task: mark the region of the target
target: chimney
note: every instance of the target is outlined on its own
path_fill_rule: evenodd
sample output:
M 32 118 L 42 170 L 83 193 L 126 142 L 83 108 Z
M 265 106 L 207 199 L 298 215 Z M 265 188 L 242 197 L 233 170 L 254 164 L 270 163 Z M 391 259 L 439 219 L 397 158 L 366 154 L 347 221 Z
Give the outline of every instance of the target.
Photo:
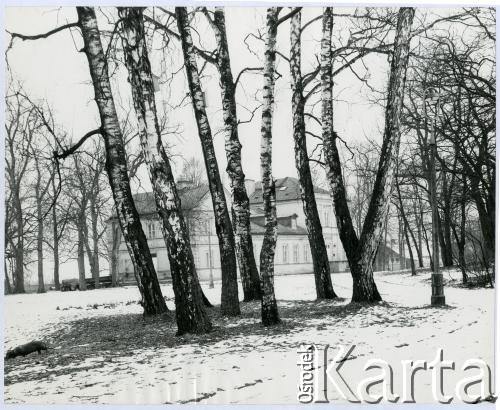
M 255 187 L 256 185 L 255 180 L 251 179 L 245 179 L 245 186 L 247 193 L 249 196 L 255 192 Z

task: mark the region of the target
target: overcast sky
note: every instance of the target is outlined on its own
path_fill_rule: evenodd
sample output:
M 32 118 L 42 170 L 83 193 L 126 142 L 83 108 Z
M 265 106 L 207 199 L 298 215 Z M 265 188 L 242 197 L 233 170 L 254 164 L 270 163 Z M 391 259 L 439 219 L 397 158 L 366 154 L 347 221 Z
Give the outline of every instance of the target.
M 98 125 L 98 113 L 94 102 L 87 62 L 84 54 L 77 51 L 83 44 L 78 30 L 66 30 L 47 39 L 21 42 L 17 40 L 7 56 L 13 77 L 23 82 L 25 90 L 34 98 L 46 100 L 53 109 L 58 124 L 76 139 Z M 383 111 L 367 100 L 371 93 L 351 72 L 347 71 L 338 77 L 335 93 L 338 97 L 335 107 L 335 125 L 338 132 L 348 140 L 362 140 L 365 135 L 377 138 L 383 127 Z M 257 56 L 249 51 L 243 41 L 247 35 L 264 29 L 265 8 L 227 8 L 226 13 L 227 27 L 232 66 L 234 77 L 243 67 L 261 67 L 262 43 L 251 38 L 249 43 Z M 277 80 L 274 128 L 274 155 L 273 172 L 275 177 L 296 176 L 293 153 L 289 68 L 286 61 L 278 59 L 278 70 L 283 77 Z M 6 11 L 6 30 L 30 34 L 45 32 L 59 25 L 77 20 L 75 8 L 48 8 L 8 7 Z M 151 51 L 153 70 L 163 81 L 157 96 L 158 105 L 178 105 L 187 91 L 184 71 L 180 71 L 172 82 L 166 82 L 170 71 L 178 71 L 182 66 L 180 47 L 176 44 L 166 52 Z M 179 165 L 177 154 L 202 158 L 193 112 L 188 99 L 183 107 L 167 110 L 168 123 L 172 126 L 181 126 L 182 136 L 172 136 L 166 142 L 170 145 Z M 218 77 L 214 68 L 207 67 L 203 84 L 206 91 L 211 124 L 220 168 L 225 169 L 224 135 L 221 131 L 222 118 Z M 240 125 L 240 137 L 243 147 L 243 167 L 248 178 L 259 179 L 260 109 L 251 123 Z M 239 119 L 243 121 L 250 117 L 250 113 L 259 103 L 253 96 L 262 86 L 262 76 L 256 73 L 243 75 L 237 93 Z M 321 37 L 321 20 L 309 27 L 303 38 L 303 72 L 307 73 L 311 69 L 315 54 L 319 52 L 319 41 Z M 365 60 L 370 72 L 370 84 L 382 90 L 387 79 L 388 61 L 384 56 L 373 56 Z M 115 74 L 114 82 L 117 102 L 127 108 L 130 90 L 122 67 Z M 280 25 L 277 48 L 285 55 L 289 55 L 289 24 Z M 200 16 L 197 29 L 207 48 L 213 43 L 213 35 Z M 322 12 L 320 8 L 306 8 L 303 13 L 303 23 Z M 344 21 L 338 20 L 336 27 L 337 36 L 344 36 L 347 28 Z M 99 13 L 99 22 L 103 30 L 109 29 L 105 18 Z M 102 9 L 107 16 L 114 18 L 114 9 Z M 365 72 L 358 66 L 360 73 Z
M 78 51 L 83 46 L 79 30 L 66 30 L 46 39 L 23 42 L 17 39 L 8 54 L 9 74 L 17 81 L 21 81 L 26 92 L 35 100 L 45 100 L 53 110 L 56 122 L 75 141 L 88 131 L 100 125 L 85 55 Z M 177 107 L 187 92 L 187 87 L 179 44 L 172 38 L 171 47 L 162 50 L 157 38 L 152 44 L 150 56 L 154 73 L 161 79 L 160 91 L 156 94 L 158 107 L 165 107 L 169 126 L 179 127 L 180 135 L 171 135 L 164 141 L 170 146 L 177 173 L 181 171 L 182 159 L 193 156 L 202 159 L 195 121 L 189 99 L 184 99 L 184 106 Z M 381 140 L 384 122 L 382 105 L 372 103 L 380 94 L 373 92 L 351 72 L 347 70 L 336 78 L 334 90 L 334 122 L 336 130 L 350 145 L 361 142 L 366 138 Z M 273 141 L 273 173 L 275 177 L 296 176 L 292 132 L 290 79 L 288 63 L 278 57 L 278 70 L 282 77 L 277 80 Z M 262 43 L 254 39 L 249 41 L 250 51 L 242 41 L 250 33 L 264 32 L 265 8 L 226 8 L 226 20 L 233 73 L 234 77 L 245 67 L 257 67 L 262 65 Z M 5 26 L 8 31 L 29 34 L 41 33 L 77 19 L 75 8 L 7 7 L 5 14 Z M 221 131 L 222 117 L 218 77 L 215 68 L 208 66 L 204 72 L 203 85 L 207 95 L 208 109 L 221 175 L 225 175 L 224 135 Z M 260 139 L 260 109 L 251 123 L 239 126 L 240 139 L 243 146 L 243 167 L 247 178 L 260 179 L 259 159 Z M 259 104 L 262 74 L 243 75 L 237 90 L 238 113 L 240 121 L 248 120 L 251 111 Z M 303 74 L 310 72 L 319 51 L 321 34 L 321 21 L 316 21 L 303 35 Z M 385 90 L 389 65 L 386 55 L 372 55 L 363 60 L 369 72 L 368 83 L 379 91 Z M 114 96 L 121 113 L 130 106 L 130 89 L 123 66 L 119 66 L 113 75 Z M 195 41 L 210 49 L 214 43 L 213 34 L 201 15 L 194 23 L 199 35 L 194 34 Z M 350 33 L 346 19 L 336 18 L 334 22 L 334 45 L 345 42 Z M 289 24 L 282 24 L 278 34 L 278 51 L 289 56 Z M 115 9 L 107 8 L 98 11 L 99 26 L 104 32 L 111 29 L 107 19 L 115 20 Z M 303 24 L 321 13 L 321 8 L 303 8 Z M 147 174 L 142 169 L 142 189 L 149 189 Z M 361 76 L 367 72 L 359 63 L 355 69 Z M 337 13 L 350 11 L 336 8 Z M 319 132 L 318 128 L 310 127 L 312 131 Z M 425 12 L 420 9 L 417 18 Z M 173 71 L 177 73 L 170 82 Z M 67 276 L 63 268 L 62 278 Z M 139 189 L 134 184 L 133 191 Z M 391 41 L 392 35 L 386 41 Z

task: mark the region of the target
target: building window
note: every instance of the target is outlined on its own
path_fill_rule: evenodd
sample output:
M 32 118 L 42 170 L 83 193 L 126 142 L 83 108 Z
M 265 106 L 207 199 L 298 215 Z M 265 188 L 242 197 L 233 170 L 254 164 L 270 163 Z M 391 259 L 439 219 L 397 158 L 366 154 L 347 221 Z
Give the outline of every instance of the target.
M 304 258 L 304 262 L 308 262 L 309 258 L 308 256 L 309 254 L 309 248 L 307 243 L 305 243 L 303 247 Z
M 282 262 L 284 263 L 288 263 L 288 244 L 284 244 L 282 247 Z
M 324 210 L 324 219 L 325 227 L 329 227 L 330 225 L 330 209 L 329 207 L 325 207 Z
M 156 224 L 154 221 L 150 221 L 149 223 L 148 221 L 148 238 L 152 239 L 156 238 Z
M 294 263 L 298 263 L 299 261 L 299 246 L 298 244 L 294 244 L 293 247 L 293 261 Z

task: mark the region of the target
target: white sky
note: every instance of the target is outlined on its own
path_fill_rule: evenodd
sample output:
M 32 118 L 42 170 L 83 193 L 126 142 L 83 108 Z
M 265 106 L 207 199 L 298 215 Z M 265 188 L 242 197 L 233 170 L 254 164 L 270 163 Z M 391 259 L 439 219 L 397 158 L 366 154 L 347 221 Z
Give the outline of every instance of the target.
M 35 100 L 46 100 L 53 110 L 57 124 L 76 140 L 99 125 L 99 120 L 85 54 L 77 51 L 83 46 L 79 30 L 66 30 L 46 39 L 23 42 L 17 39 L 8 54 L 9 67 L 14 78 L 22 82 L 26 92 Z M 348 70 L 336 78 L 334 120 L 336 131 L 350 144 L 361 142 L 367 137 L 381 140 L 384 121 L 382 108 L 371 101 L 376 96 Z M 275 177 L 296 176 L 293 147 L 289 71 L 288 63 L 278 58 L 278 71 L 284 76 L 277 81 L 273 141 L 273 173 Z M 251 54 L 242 41 L 248 33 L 264 30 L 265 8 L 226 8 L 226 20 L 233 73 L 234 78 L 242 68 L 261 66 L 262 45 L 257 41 L 250 41 L 258 56 Z M 9 31 L 32 35 L 45 32 L 63 24 L 77 20 L 75 8 L 7 7 L 5 11 L 5 28 Z M 181 126 L 182 134 L 164 141 L 170 146 L 179 173 L 182 165 L 181 157 L 202 157 L 194 116 L 188 99 L 184 107 L 167 110 L 169 126 Z M 218 75 L 213 67 L 206 70 L 203 85 L 207 95 L 208 109 L 221 175 L 225 176 L 224 134 L 218 132 L 222 124 Z M 260 109 L 251 123 L 241 125 L 239 130 L 242 147 L 243 168 L 247 178 L 260 179 L 259 159 L 260 139 Z M 154 73 L 164 81 L 170 73 L 181 68 L 183 61 L 178 42 L 173 39 L 174 48 L 163 54 L 156 50 L 150 53 Z M 249 114 L 242 106 L 252 109 L 257 103 L 252 96 L 262 87 L 262 75 L 249 74 L 242 77 L 237 92 L 238 112 L 240 120 L 246 120 Z M 315 53 L 319 52 L 321 33 L 321 21 L 316 21 L 303 35 L 303 74 L 310 72 Z M 167 101 L 172 105 L 177 105 L 188 90 L 182 69 L 173 83 L 163 83 L 157 95 L 157 105 L 161 108 Z M 389 65 L 385 55 L 372 55 L 364 60 L 370 71 L 370 84 L 380 91 L 385 89 Z M 114 75 L 113 82 L 117 105 L 127 108 L 130 90 L 123 67 Z M 289 24 L 282 24 L 278 34 L 278 51 L 289 56 Z M 205 46 L 213 43 L 213 34 L 200 15 L 197 28 Z M 349 34 L 345 23 L 336 19 L 334 23 L 334 43 Z M 303 24 L 321 12 L 321 8 L 303 8 Z M 100 29 L 110 29 L 101 10 L 98 14 Z M 141 170 L 141 187 L 148 190 L 149 184 L 146 172 Z M 114 17 L 116 13 L 113 8 L 103 9 L 106 15 Z M 47 265 L 45 273 L 49 279 L 52 273 Z M 6 46 L 11 38 L 6 34 Z M 338 13 L 348 9 L 336 9 Z
M 82 46 L 82 41 L 78 30 L 66 30 L 47 39 L 23 42 L 17 39 L 8 55 L 9 66 L 15 78 L 22 81 L 26 90 L 33 98 L 46 100 L 53 109 L 57 123 L 76 139 L 98 125 L 98 113 L 94 102 L 86 57 L 76 50 Z M 383 126 L 383 113 L 380 108 L 368 103 L 366 87 L 360 94 L 361 84 L 349 71 L 337 78 L 339 84 L 335 92 L 342 100 L 335 104 L 335 123 L 337 131 L 348 140 L 358 140 L 365 135 L 378 137 Z M 289 77 L 289 69 L 286 61 L 279 59 L 278 70 L 284 76 L 277 81 L 274 129 L 274 154 L 273 172 L 275 177 L 296 176 L 294 165 Z M 243 67 L 261 66 L 259 59 L 247 50 L 243 42 L 244 36 L 263 28 L 265 8 L 227 8 L 226 13 L 228 37 L 234 78 Z M 9 7 L 6 11 L 6 30 L 30 35 L 44 32 L 67 22 L 76 21 L 76 12 L 74 8 L 57 8 Z M 175 154 L 202 158 L 193 112 L 189 104 L 185 107 L 167 112 L 170 125 L 182 125 L 182 137 L 167 141 Z M 205 71 L 206 77 L 203 84 L 206 91 L 210 117 L 218 161 L 221 171 L 226 167 L 223 133 L 215 133 L 221 128 L 222 118 L 218 77 L 214 69 L 210 68 Z M 260 109 L 250 124 L 242 124 L 239 129 L 243 150 L 243 167 L 248 178 L 259 179 Z M 248 119 L 250 113 L 240 106 L 256 107 L 253 94 L 262 87 L 262 75 L 248 74 L 242 77 L 237 93 L 240 120 Z M 187 91 L 185 76 L 183 72 L 176 76 L 176 83 L 171 87 L 166 84 L 162 85 L 157 97 L 158 106 L 171 95 L 170 104 L 177 104 Z M 319 48 L 321 20 L 309 28 L 303 39 L 304 73 L 308 72 L 311 65 L 306 63 Z M 383 89 L 388 67 L 387 58 L 375 56 L 366 60 L 371 70 L 371 83 L 377 87 Z M 289 24 L 284 24 L 279 28 L 278 49 L 285 55 L 289 55 Z M 121 69 L 114 83 L 125 105 L 129 94 L 129 86 Z M 180 69 L 182 58 L 177 44 L 175 50 L 168 56 L 173 62 L 172 69 Z M 154 73 L 161 76 L 160 53 L 151 53 Z M 303 23 L 320 12 L 319 8 L 310 8 L 303 11 Z M 203 39 L 213 39 L 210 28 L 199 26 L 199 31 Z M 258 41 L 250 40 L 259 56 L 261 48 Z M 106 28 L 105 20 L 100 18 L 101 28 Z M 106 9 L 107 14 L 115 13 L 113 9 Z

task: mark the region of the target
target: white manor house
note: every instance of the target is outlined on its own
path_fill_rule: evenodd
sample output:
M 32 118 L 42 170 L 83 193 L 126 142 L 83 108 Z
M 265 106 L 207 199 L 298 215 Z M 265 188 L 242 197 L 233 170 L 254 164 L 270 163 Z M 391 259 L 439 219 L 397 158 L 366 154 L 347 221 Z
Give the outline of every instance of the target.
M 291 177 L 276 179 L 276 201 L 278 220 L 278 235 L 275 259 L 275 275 L 313 273 L 313 269 L 298 179 Z M 221 277 L 218 240 L 215 229 L 215 225 L 210 194 L 208 185 L 194 186 L 185 181 L 178 181 L 178 190 L 184 213 L 188 224 L 192 249 L 199 278 L 203 281 L 217 280 Z M 134 195 L 135 203 L 143 224 L 159 279 L 162 281 L 170 279 L 170 269 L 167 251 L 162 234 L 153 193 L 149 192 Z M 315 186 L 315 195 L 332 272 L 346 271 L 347 262 L 337 229 L 330 195 L 328 191 Z M 264 217 L 262 207 L 262 192 L 260 183 L 247 178 L 245 182 L 250 201 L 251 211 L 251 231 L 257 264 L 259 267 L 259 258 L 264 232 Z M 123 238 L 120 234 L 118 265 L 118 278 L 124 283 L 134 280 L 133 267 Z M 117 223 L 116 217 L 108 220 L 108 232 L 112 232 L 111 225 Z M 230 201 L 230 194 L 226 190 L 226 200 Z M 114 241 L 110 233 L 107 240 Z M 112 242 L 108 249 L 113 249 Z

